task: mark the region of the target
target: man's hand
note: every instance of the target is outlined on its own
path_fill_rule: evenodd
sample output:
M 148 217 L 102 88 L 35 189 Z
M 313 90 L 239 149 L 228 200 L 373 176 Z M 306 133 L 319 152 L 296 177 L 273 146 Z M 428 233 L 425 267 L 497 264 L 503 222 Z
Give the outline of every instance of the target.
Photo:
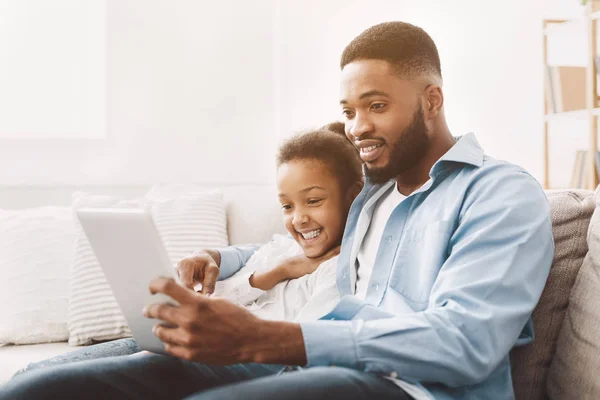
M 326 253 L 321 256 L 314 258 L 308 258 L 303 254 L 283 260 L 276 268 L 283 270 L 283 273 L 287 279 L 296 279 L 305 275 L 313 273 L 318 267 L 322 263 L 335 256 L 339 255 L 340 251 L 340 245 L 331 249 Z
M 296 365 L 305 365 L 307 361 L 300 324 L 287 322 L 261 320 L 245 309 L 224 299 L 202 296 L 177 284 L 173 279 L 157 278 L 150 283 L 150 293 L 164 293 L 178 302 L 179 306 L 167 304 L 154 304 L 148 306 L 143 310 L 145 317 L 159 319 L 173 326 L 158 323 L 153 330 L 154 334 L 165 343 L 165 350 L 174 356 L 204 363 L 224 365 L 251 362 Z
M 199 284 L 202 284 L 201 294 L 211 294 L 214 292 L 216 283 L 219 275 L 220 255 L 218 251 L 210 250 L 204 250 L 193 253 L 192 255 L 185 257 L 178 262 L 176 269 L 181 282 L 184 286 L 192 289 Z

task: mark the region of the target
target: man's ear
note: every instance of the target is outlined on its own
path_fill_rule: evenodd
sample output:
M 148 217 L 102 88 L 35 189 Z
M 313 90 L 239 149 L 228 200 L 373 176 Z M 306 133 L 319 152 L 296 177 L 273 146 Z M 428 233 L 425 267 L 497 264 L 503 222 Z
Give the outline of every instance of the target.
M 424 110 L 424 116 L 426 120 L 433 119 L 437 117 L 440 114 L 444 104 L 444 96 L 442 88 L 438 85 L 432 84 L 425 91 L 425 103 L 423 108 Z

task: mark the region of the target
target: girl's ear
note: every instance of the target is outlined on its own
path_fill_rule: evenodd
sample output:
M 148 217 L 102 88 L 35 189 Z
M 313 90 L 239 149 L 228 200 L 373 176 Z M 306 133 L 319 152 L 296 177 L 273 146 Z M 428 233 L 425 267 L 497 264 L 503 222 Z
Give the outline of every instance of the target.
M 349 204 L 351 204 L 357 196 L 358 196 L 362 189 L 364 184 L 362 181 L 358 181 L 349 187 L 348 192 L 348 196 Z

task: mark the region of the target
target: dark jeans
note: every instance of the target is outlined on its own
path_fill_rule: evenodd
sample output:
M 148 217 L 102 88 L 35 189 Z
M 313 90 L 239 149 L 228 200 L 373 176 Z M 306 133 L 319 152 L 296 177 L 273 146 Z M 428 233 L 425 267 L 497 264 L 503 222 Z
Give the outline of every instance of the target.
M 282 373 L 282 366 L 257 364 L 240 364 L 229 366 L 211 366 L 156 354 L 137 354 L 128 356 L 108 357 L 53 366 L 46 368 L 34 368 L 15 377 L 0 388 L 0 399 L 107 399 L 111 400 L 130 399 L 229 399 L 233 400 L 284 399 L 329 399 L 333 398 L 356 399 L 411 399 L 399 387 L 389 380 L 355 370 L 338 367 L 319 367 Z

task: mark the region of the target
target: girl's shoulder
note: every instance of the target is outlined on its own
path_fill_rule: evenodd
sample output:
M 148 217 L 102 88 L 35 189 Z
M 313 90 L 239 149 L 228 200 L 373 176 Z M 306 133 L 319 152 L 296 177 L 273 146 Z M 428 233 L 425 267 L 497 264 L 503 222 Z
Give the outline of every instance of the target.
M 298 244 L 290 237 L 285 235 L 275 234 L 270 241 L 260 246 L 248 261 L 247 265 L 249 264 L 258 269 L 269 269 L 275 266 L 280 262 L 286 259 L 300 254 L 302 250 Z

